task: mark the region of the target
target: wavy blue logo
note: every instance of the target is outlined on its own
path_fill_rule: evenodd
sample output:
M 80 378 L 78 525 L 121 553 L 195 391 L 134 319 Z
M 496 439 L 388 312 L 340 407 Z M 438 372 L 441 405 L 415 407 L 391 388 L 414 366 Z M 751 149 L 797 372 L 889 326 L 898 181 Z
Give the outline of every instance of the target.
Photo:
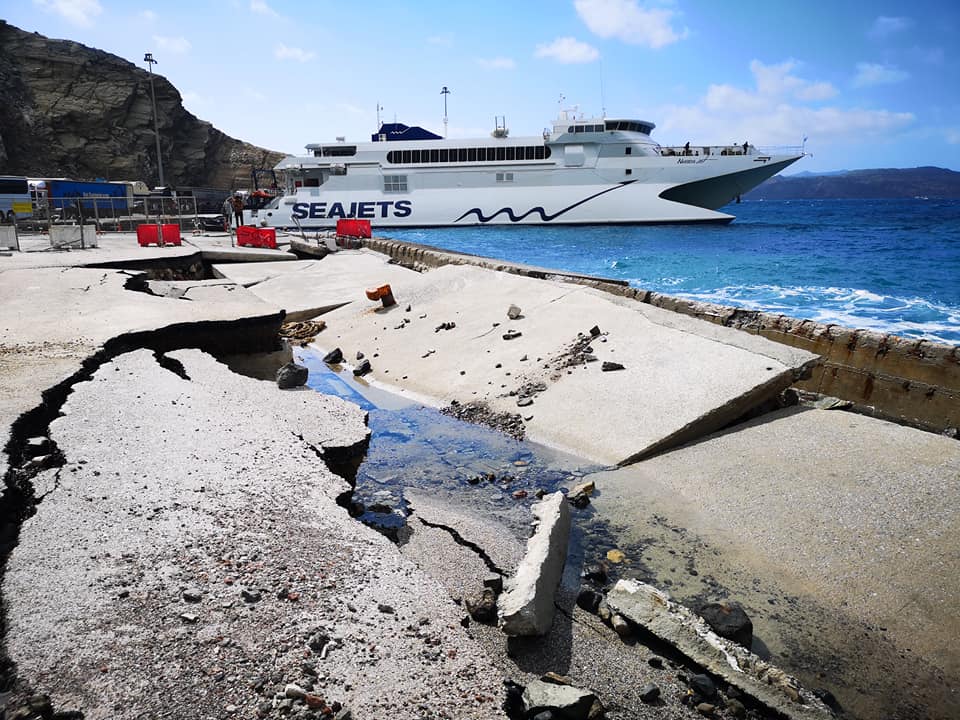
M 630 184 L 637 181 L 631 180 L 623 182 L 594 194 L 552 214 L 548 214 L 542 206 L 532 208 L 521 215 L 517 215 L 513 209 L 509 207 L 502 208 L 487 217 L 479 208 L 472 208 L 453 221 L 456 223 L 473 214 L 481 223 L 486 223 L 505 213 L 513 223 L 518 222 L 535 213 L 539 215 L 542 222 L 550 222 L 577 207 L 584 204 L 597 197 Z

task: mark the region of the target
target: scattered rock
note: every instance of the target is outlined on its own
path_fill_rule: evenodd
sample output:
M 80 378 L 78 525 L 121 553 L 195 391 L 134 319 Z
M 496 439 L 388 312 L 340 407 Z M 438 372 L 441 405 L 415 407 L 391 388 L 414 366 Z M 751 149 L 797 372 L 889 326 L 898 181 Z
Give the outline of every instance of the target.
M 279 388 L 284 389 L 299 387 L 306 384 L 309 372 L 305 366 L 291 362 L 282 366 L 276 373 L 276 381 Z
M 241 591 L 241 596 L 244 601 L 248 603 L 256 603 L 260 601 L 262 596 L 259 590 L 251 590 L 246 588 Z
M 611 616 L 610 623 L 615 632 L 622 638 L 629 638 L 632 634 L 632 629 L 628 621 L 623 616 L 618 613 L 616 613 Z
M 442 330 L 450 330 L 455 328 L 456 326 L 455 322 L 443 322 L 435 328 L 435 332 L 438 332 Z
M 549 671 L 542 676 L 541 675 L 541 680 L 548 683 L 570 686 L 572 685 L 572 681 L 569 677 L 550 671 Z
M 583 588 L 579 593 L 576 602 L 580 608 L 592 614 L 596 614 L 604 597 L 598 592 L 590 588 Z
M 497 617 L 497 593 L 492 589 L 486 586 L 480 595 L 468 597 L 464 598 L 464 603 L 468 612 L 473 619 L 478 622 L 489 623 L 496 621 Z
M 508 319 L 515 320 L 521 317 L 521 310 L 518 306 L 511 304 L 508 309 L 507 313 Z
M 722 601 L 707 603 L 696 609 L 697 613 L 706 621 L 713 631 L 722 637 L 732 640 L 749 649 L 752 644 L 752 622 L 740 603 L 732 600 L 720 600 Z
M 601 370 L 604 372 L 616 371 L 625 369 L 623 365 L 619 363 L 608 361 L 604 361 L 601 366 Z
M 648 665 L 654 668 L 661 669 L 664 667 L 663 660 L 658 656 L 652 656 L 647 660 Z
M 607 569 L 606 565 L 603 563 L 590 563 L 583 568 L 582 577 L 589 580 L 602 585 L 606 583 L 608 578 Z
M 360 361 L 364 359 L 365 355 L 362 351 L 358 351 L 356 354 L 356 361 Z
M 379 612 L 386 614 L 395 614 L 395 609 L 391 605 L 382 603 L 378 603 L 377 607 Z
M 653 683 L 648 683 L 641 688 L 639 692 L 640 699 L 645 703 L 650 704 L 654 703 L 659 698 L 661 691 L 657 685 Z
M 189 588 L 184 590 L 182 594 L 182 598 L 187 602 L 193 603 L 197 603 L 201 602 L 203 596 L 200 590 L 195 588 Z
M 304 700 L 308 692 L 298 685 L 290 683 L 286 685 L 284 689 L 284 697 L 297 700 Z
M 524 407 L 529 406 L 533 404 L 533 399 L 529 397 L 524 397 L 519 399 L 518 399 L 516 403 L 518 407 Z
M 713 704 L 707 703 L 701 703 L 696 706 L 696 710 L 702 715 L 707 716 L 713 716 L 716 708 Z
M 510 330 L 502 336 L 503 340 L 511 340 L 516 338 L 522 336 L 522 332 L 514 330 Z
M 534 680 L 525 687 L 522 697 L 526 717 L 537 717 L 538 713 L 551 710 L 557 712 L 553 717 L 565 720 L 588 720 L 596 697 L 593 693 L 570 686 L 553 684 L 539 680 Z
M 746 708 L 739 700 L 733 699 L 728 699 L 725 704 L 725 708 L 730 715 L 735 718 L 746 718 Z
M 323 359 L 323 362 L 327 364 L 339 364 L 343 362 L 343 354 L 341 348 L 335 348 L 326 354 Z
M 598 326 L 594 325 L 589 331 L 589 335 L 592 337 L 598 337 L 601 333 L 601 331 Z
M 716 697 L 717 692 L 716 687 L 713 681 L 708 675 L 702 674 L 698 674 L 691 677 L 688 683 L 692 690 L 700 696 L 708 700 Z
M 359 377 L 365 375 L 371 372 L 372 368 L 369 360 L 364 358 L 353 370 L 353 375 Z

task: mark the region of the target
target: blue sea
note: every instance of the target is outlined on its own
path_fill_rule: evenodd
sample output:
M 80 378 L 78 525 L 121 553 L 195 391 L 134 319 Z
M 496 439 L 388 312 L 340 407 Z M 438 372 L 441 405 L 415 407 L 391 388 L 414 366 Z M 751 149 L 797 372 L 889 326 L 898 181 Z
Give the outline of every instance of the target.
M 722 209 L 737 217 L 732 224 L 721 226 L 688 225 L 559 227 L 487 227 L 389 231 L 389 237 L 505 260 L 628 281 L 632 286 L 678 296 L 792 316 L 960 346 L 960 200 L 805 200 L 745 202 Z

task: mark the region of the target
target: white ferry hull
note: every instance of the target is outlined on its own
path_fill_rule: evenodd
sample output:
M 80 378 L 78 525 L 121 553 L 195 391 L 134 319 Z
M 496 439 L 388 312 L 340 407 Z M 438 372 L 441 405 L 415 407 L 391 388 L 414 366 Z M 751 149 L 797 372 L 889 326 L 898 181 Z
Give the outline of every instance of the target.
M 732 215 L 695 204 L 670 199 L 671 193 L 683 197 L 684 188 L 693 186 L 688 194 L 713 194 L 723 206 L 797 160 L 797 156 L 773 159 L 762 166 L 716 176 L 693 176 L 685 183 L 665 183 L 630 181 L 564 186 L 488 187 L 471 190 L 462 187 L 413 189 L 401 194 L 362 190 L 338 190 L 334 187 L 302 188 L 296 194 L 282 197 L 277 206 L 252 213 L 252 223 L 280 228 L 311 230 L 334 228 L 340 218 L 368 219 L 374 228 L 393 228 L 501 225 L 640 224 L 651 223 L 727 223 L 735 219 Z M 716 186 L 702 191 L 695 186 L 711 182 Z
M 563 120 L 541 138 L 507 139 L 505 131 L 491 139 L 447 140 L 418 128 L 399 127 L 404 138 L 415 129 L 421 136 L 401 140 L 388 135 L 388 125 L 369 143 L 306 146 L 312 155 L 286 157 L 275 169 L 287 175 L 286 193 L 268 206 L 252 213 L 252 223 L 286 229 L 323 230 L 334 228 L 341 219 L 368 219 L 373 228 L 666 223 L 727 223 L 735 218 L 720 209 L 802 157 L 802 153 L 761 153 L 751 146 L 661 148 L 648 137 L 653 125 L 639 121 Z

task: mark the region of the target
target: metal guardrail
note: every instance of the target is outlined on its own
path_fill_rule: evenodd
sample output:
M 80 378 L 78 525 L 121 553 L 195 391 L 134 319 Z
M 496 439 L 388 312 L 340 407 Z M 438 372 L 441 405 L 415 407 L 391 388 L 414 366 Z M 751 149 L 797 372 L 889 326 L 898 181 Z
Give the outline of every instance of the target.
M 36 247 L 38 237 L 49 236 L 49 249 L 96 247 L 96 236 L 102 232 L 135 233 L 141 224 L 177 224 L 182 231 L 203 230 L 208 225 L 223 227 L 222 214 L 198 214 L 196 199 L 190 196 L 157 196 L 135 197 L 132 201 L 125 197 L 101 196 L 46 199 L 34 206 L 32 217 L 17 219 L 13 225 L 13 233 L 16 240 L 16 249 L 21 250 L 19 238 L 32 238 Z
M 769 146 L 759 147 L 748 144 L 746 148 L 742 145 L 700 146 L 688 145 L 680 146 L 661 146 L 660 151 L 661 156 L 693 157 L 716 156 L 741 156 L 800 155 L 804 154 L 803 146 Z

